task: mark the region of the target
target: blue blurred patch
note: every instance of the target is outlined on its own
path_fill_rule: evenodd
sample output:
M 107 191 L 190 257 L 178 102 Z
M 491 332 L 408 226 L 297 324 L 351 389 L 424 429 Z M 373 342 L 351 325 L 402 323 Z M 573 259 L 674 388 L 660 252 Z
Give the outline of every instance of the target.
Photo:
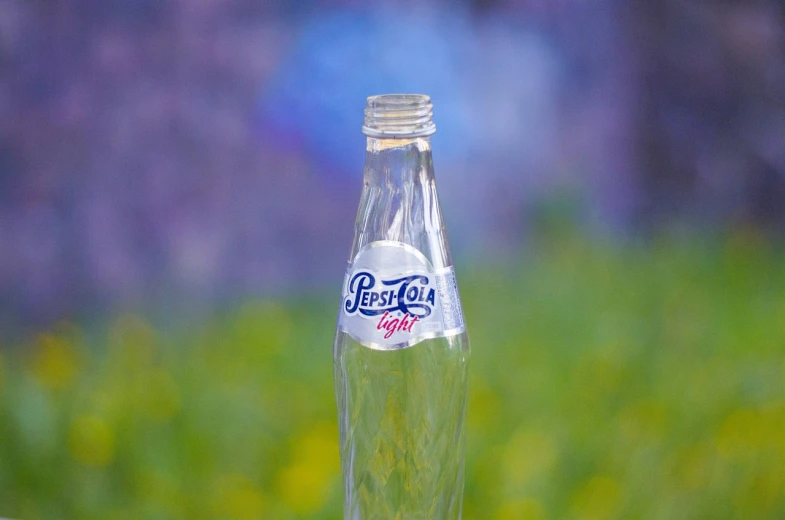
M 434 18 L 419 13 L 363 12 L 343 10 L 315 14 L 304 24 L 300 38 L 260 97 L 262 121 L 268 131 L 298 138 L 321 161 L 329 161 L 333 167 L 323 170 L 360 176 L 364 154 L 364 143 L 361 131 L 365 98 L 373 94 L 405 92 L 429 94 L 434 102 L 437 134 L 434 140 L 443 158 L 460 149 L 467 142 L 465 103 L 468 77 L 465 66 L 473 57 L 468 14 L 460 10 Z

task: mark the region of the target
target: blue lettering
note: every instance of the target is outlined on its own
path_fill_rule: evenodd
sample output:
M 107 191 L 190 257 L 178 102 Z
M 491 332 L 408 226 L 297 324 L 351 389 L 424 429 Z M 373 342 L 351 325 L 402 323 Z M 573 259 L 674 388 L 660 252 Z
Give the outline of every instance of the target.
M 381 280 L 382 287 L 386 286 L 388 290 L 375 291 L 376 279 L 370 272 L 360 271 L 352 276 L 348 285 L 348 295 L 345 300 L 344 307 L 348 314 L 358 313 L 370 317 L 382 315 L 386 312 L 392 313 L 397 312 L 414 317 L 425 318 L 431 315 L 435 301 L 435 289 L 427 287 L 430 281 L 428 276 L 417 274 L 390 280 Z
M 356 312 L 360 305 L 361 294 L 366 290 L 372 288 L 375 284 L 375 277 L 367 272 L 360 272 L 355 274 L 350 281 L 348 289 L 350 294 L 356 294 L 353 301 L 348 297 L 345 304 L 345 309 L 347 313 L 352 314 Z

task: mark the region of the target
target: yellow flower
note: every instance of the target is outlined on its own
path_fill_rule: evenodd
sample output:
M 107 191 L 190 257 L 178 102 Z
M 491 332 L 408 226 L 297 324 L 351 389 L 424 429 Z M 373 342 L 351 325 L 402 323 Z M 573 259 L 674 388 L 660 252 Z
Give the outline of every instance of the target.
M 103 467 L 108 465 L 113 461 L 115 452 L 115 435 L 113 429 L 101 417 L 86 415 L 81 415 L 74 419 L 71 425 L 69 435 L 69 449 L 73 458 L 83 464 L 88 466 Z
M 727 417 L 720 427 L 715 439 L 715 445 L 721 455 L 730 458 L 742 458 L 753 456 L 764 440 L 764 433 L 765 425 L 760 413 L 753 409 L 746 408 L 736 410 Z
M 327 498 L 328 493 L 329 475 L 325 475 L 323 471 L 305 464 L 294 464 L 284 468 L 278 476 L 277 483 L 278 491 L 283 502 L 294 512 L 303 515 L 313 514 L 323 506 Z
M 315 425 L 293 441 L 292 450 L 293 458 L 297 461 L 309 464 L 327 473 L 338 471 L 340 464 L 338 453 L 338 429 L 337 424 L 330 422 L 322 422 Z
M 329 495 L 330 489 L 339 473 L 339 464 L 337 440 L 337 426 L 333 423 L 321 423 L 299 436 L 292 444 L 292 462 L 279 473 L 277 480 L 277 488 L 283 502 L 295 513 L 303 515 L 311 515 L 323 507 Z
M 498 424 L 501 417 L 501 403 L 499 398 L 495 392 L 478 375 L 471 380 L 471 390 L 469 394 L 469 404 L 468 423 L 471 428 L 482 432 L 493 431 Z
M 547 472 L 555 465 L 559 456 L 558 449 L 549 436 L 542 432 L 534 430 L 521 430 L 515 433 L 505 449 L 504 466 L 508 485 L 512 490 L 516 490 L 527 485 L 534 477 Z
M 572 508 L 574 516 L 583 520 L 606 520 L 617 518 L 622 498 L 620 485 L 617 480 L 607 476 L 598 475 L 593 477 L 576 491 L 572 500 Z
M 231 475 L 220 477 L 213 487 L 212 498 L 212 506 L 215 517 L 236 520 L 254 520 L 260 518 L 264 513 L 267 507 L 267 499 L 255 484 L 243 475 Z
M 785 457 L 785 437 L 782 432 L 785 425 L 785 407 L 778 401 L 774 401 L 767 405 L 763 406 L 759 409 L 745 408 L 735 410 L 721 424 L 714 440 L 716 448 L 721 455 L 729 459 L 754 461 L 761 456 L 770 461 L 769 455 L 778 454 Z
M 79 373 L 81 366 L 81 354 L 76 346 L 63 338 L 50 333 L 44 333 L 39 335 L 34 345 L 30 369 L 34 378 L 42 385 L 51 389 L 59 389 L 67 387 Z

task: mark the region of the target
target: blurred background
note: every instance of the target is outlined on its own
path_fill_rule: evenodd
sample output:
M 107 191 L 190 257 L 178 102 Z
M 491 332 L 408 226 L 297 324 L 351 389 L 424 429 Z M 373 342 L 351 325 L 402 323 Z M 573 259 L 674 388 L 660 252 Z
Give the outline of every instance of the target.
M 388 0 L 370 3 L 347 0 L 0 0 L 0 516 L 29 519 L 340 518 L 341 501 L 331 355 L 335 314 L 360 191 L 365 142 L 360 132 L 366 95 L 399 92 L 429 93 L 435 106 L 434 158 L 441 202 L 457 267 L 473 348 L 465 513 L 467 520 L 785 518 L 785 71 L 785 8 L 779 1 L 615 0 Z

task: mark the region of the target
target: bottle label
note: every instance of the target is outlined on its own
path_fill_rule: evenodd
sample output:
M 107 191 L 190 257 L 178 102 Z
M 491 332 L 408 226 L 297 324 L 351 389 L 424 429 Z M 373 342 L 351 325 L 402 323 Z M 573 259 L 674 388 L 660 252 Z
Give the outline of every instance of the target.
M 464 332 L 465 325 L 453 267 L 434 269 L 429 261 L 420 251 L 406 244 L 392 241 L 378 241 L 367 245 L 358 253 L 347 271 L 342 292 L 341 308 L 339 313 L 338 326 L 358 342 L 370 348 L 382 350 L 393 350 L 412 346 L 426 339 L 451 336 Z

